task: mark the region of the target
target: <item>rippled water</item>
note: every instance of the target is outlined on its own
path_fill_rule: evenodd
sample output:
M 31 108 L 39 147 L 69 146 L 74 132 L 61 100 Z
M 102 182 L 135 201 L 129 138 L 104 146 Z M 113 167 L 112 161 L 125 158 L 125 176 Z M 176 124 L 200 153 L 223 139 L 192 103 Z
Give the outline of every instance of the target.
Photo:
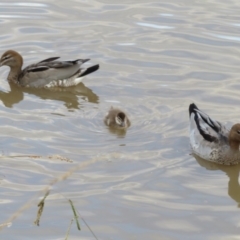
M 240 18 L 239 14 L 240 4 L 238 0 L 226 1 L 150 1 L 124 0 L 120 2 L 111 0 L 25 1 L 0 1 L 0 53 L 10 48 L 19 51 L 24 57 L 26 65 L 48 57 L 61 55 L 63 59 L 74 59 L 80 57 L 92 58 L 92 64 L 100 63 L 100 70 L 84 79 L 84 83 L 72 88 L 58 90 L 41 90 L 19 88 L 6 82 L 8 67 L 0 67 L 0 133 L 0 149 L 2 153 L 0 164 L 0 199 L 1 207 L 0 224 L 17 216 L 9 227 L 3 228 L 0 233 L 1 239 L 33 239 L 63 239 L 73 216 L 68 200 L 72 200 L 77 210 L 90 227 L 98 239 L 149 239 L 153 240 L 166 239 L 239 239 L 240 188 L 238 181 L 240 166 L 226 167 L 193 158 L 190 154 L 188 132 L 188 105 L 193 101 L 214 118 L 224 122 L 239 122 L 239 112 Z M 111 105 L 127 110 L 133 125 L 124 136 L 110 131 L 104 125 L 102 119 Z M 53 180 L 76 166 L 75 172 L 66 179 L 55 184 L 46 200 L 39 228 L 33 224 L 37 213 L 37 204 L 44 195 L 41 191 Z M 81 229 L 80 233 L 73 223 L 68 239 L 95 239 L 81 218 Z M 28 208 L 21 213 L 20 209 L 26 204 Z

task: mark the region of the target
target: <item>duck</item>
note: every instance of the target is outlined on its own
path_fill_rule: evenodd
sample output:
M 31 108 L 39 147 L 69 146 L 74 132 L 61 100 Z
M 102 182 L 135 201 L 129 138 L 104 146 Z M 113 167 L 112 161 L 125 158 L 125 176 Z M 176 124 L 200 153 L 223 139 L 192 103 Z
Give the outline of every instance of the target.
M 107 113 L 104 119 L 105 124 L 110 127 L 112 128 L 121 129 L 128 129 L 126 128 L 130 127 L 131 123 L 126 113 L 123 111 L 117 108 L 111 107 L 109 111 Z
M 3 53 L 0 59 L 0 66 L 10 66 L 10 71 L 7 78 L 9 82 L 13 82 L 23 87 L 45 88 L 56 87 L 67 87 L 74 86 L 78 84 L 82 81 L 83 77 L 99 69 L 99 65 L 97 64 L 87 68 L 82 68 L 81 65 L 91 59 L 78 59 L 71 61 L 56 61 L 61 57 L 53 57 L 45 59 L 37 63 L 32 64 L 22 69 L 23 61 L 23 57 L 17 52 L 13 50 L 8 50 L 4 53 Z
M 189 109 L 190 125 L 189 129 L 190 139 L 190 143 L 193 154 L 194 154 L 203 159 L 220 164 L 227 165 L 232 165 L 240 163 L 240 153 L 239 149 L 240 145 L 240 123 L 233 124 L 230 130 L 223 124 L 210 118 L 207 114 L 202 111 L 193 103 L 189 105 Z

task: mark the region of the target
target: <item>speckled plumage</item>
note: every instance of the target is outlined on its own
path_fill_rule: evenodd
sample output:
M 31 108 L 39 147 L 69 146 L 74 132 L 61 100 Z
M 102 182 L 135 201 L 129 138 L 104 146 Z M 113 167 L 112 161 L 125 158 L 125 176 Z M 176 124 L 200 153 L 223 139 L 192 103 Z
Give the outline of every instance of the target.
M 105 124 L 110 127 L 120 129 L 128 129 L 126 128 L 130 127 L 131 123 L 126 113 L 121 110 L 120 109 L 111 107 L 107 114 L 106 115 L 104 119 Z
M 194 104 L 189 105 L 190 125 L 190 143 L 193 153 L 202 158 L 206 160 L 221 164 L 228 165 L 240 164 L 240 153 L 239 149 L 240 139 L 240 124 L 236 124 L 232 126 L 231 130 L 229 130 L 223 125 L 219 122 L 213 120 L 206 114 L 197 108 L 198 107 Z
M 88 68 L 81 68 L 81 65 L 90 59 L 79 59 L 72 61 L 55 61 L 60 57 L 54 57 L 46 59 L 34 64 L 28 66 L 22 70 L 23 60 L 22 56 L 18 52 L 11 50 L 7 50 L 2 56 L 0 60 L 0 66 L 6 65 L 10 67 L 10 71 L 8 77 L 8 81 L 13 82 L 21 86 L 26 87 L 32 87 L 39 88 L 46 87 L 44 88 L 57 87 L 67 87 L 76 85 L 80 83 L 85 75 L 87 75 L 99 69 L 99 65 L 95 65 Z

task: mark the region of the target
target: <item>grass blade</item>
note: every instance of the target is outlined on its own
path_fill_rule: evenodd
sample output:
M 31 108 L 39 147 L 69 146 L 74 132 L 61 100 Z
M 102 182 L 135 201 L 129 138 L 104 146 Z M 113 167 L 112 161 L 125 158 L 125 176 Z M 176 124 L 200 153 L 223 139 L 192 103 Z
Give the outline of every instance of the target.
M 45 194 L 44 198 L 39 202 L 38 207 L 39 207 L 36 220 L 34 222 L 38 227 L 40 223 L 40 219 L 44 208 L 44 202 L 46 198 L 49 194 L 49 192 L 48 190 Z
M 80 225 L 78 220 L 78 216 L 76 212 L 75 208 L 72 201 L 69 199 L 69 201 L 71 205 L 74 215 L 76 221 L 77 227 L 79 231 L 81 230 Z

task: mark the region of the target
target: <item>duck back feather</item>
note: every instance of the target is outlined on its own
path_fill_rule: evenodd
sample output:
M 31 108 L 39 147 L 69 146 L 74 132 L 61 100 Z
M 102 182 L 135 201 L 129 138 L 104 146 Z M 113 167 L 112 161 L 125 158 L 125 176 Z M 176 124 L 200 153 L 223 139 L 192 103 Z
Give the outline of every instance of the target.
M 211 156 L 214 149 L 222 148 L 220 146 L 228 146 L 228 139 L 229 131 L 219 122 L 212 119 L 206 114 L 200 110 L 198 108 L 193 102 L 189 107 L 190 127 L 189 129 L 190 133 L 190 144 L 194 153 L 203 158 L 209 160 Z

